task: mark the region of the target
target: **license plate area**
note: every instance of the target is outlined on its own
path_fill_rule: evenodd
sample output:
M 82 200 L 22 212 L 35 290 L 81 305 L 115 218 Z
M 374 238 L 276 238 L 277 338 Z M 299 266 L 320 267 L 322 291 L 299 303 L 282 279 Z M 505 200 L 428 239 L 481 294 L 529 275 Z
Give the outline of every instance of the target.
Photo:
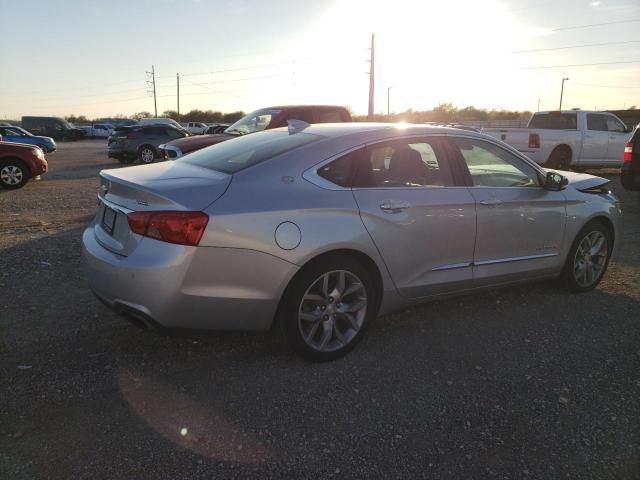
M 117 213 L 116 211 L 105 205 L 104 204 L 104 209 L 102 217 L 101 226 L 109 235 L 113 235 Z

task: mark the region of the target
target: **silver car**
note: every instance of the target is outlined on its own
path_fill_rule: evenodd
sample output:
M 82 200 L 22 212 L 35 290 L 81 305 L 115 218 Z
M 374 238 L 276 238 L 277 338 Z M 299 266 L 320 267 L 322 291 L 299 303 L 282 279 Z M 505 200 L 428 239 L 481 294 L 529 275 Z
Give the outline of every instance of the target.
M 271 130 L 211 146 L 172 162 L 102 171 L 98 213 L 83 234 L 83 255 L 90 287 L 106 305 L 145 326 L 265 331 L 276 325 L 284 329 L 292 348 L 313 360 L 331 360 L 351 351 L 375 316 L 441 296 L 556 276 L 572 292 L 593 290 L 605 273 L 618 233 L 620 211 L 617 200 L 606 187 L 608 180 L 585 174 L 547 171 L 498 140 L 469 131 L 425 126 L 370 124 L 328 124 L 307 126 L 298 122 L 294 127 Z

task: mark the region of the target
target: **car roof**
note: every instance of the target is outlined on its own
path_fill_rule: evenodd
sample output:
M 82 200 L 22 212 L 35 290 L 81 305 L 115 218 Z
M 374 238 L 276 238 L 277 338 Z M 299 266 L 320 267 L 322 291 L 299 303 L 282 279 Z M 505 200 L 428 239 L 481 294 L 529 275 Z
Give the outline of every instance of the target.
M 329 123 L 311 124 L 303 130 L 306 133 L 310 133 L 328 137 L 338 137 L 355 134 L 378 132 L 387 131 L 396 133 L 400 135 L 405 132 L 407 135 L 436 134 L 451 134 L 475 136 L 479 138 L 486 138 L 486 136 L 473 131 L 450 127 L 425 125 L 421 124 L 386 123 L 351 122 L 349 123 Z M 285 129 L 288 127 L 283 127 L 272 131 Z
M 303 104 L 299 105 L 284 105 L 274 106 L 259 108 L 257 110 L 281 109 L 292 109 L 305 108 L 309 108 L 324 109 L 322 108 L 331 109 L 338 109 L 347 110 L 346 107 L 337 105 L 327 105 L 321 104 L 323 105 L 313 104 Z

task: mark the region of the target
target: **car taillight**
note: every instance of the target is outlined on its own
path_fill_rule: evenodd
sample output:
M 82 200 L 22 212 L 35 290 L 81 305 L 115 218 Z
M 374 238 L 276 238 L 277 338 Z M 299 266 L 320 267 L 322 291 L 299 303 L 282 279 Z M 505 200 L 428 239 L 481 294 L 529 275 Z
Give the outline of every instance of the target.
M 148 237 L 171 243 L 184 245 L 197 246 L 201 239 L 207 225 L 209 218 L 204 212 L 164 211 L 148 211 L 146 212 L 132 212 L 127 215 L 128 223 L 133 232 Z
M 632 161 L 633 153 L 633 140 L 630 140 L 625 146 L 623 157 L 623 162 L 630 162 Z
M 528 148 L 540 148 L 540 139 L 539 134 L 532 133 L 530 134 L 529 135 L 529 139 Z

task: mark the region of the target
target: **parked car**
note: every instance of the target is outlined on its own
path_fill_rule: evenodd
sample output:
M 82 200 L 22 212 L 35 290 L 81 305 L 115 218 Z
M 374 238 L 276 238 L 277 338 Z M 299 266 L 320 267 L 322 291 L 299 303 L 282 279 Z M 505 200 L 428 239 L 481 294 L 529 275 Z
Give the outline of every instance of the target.
M 231 125 L 227 123 L 217 123 L 215 124 L 209 124 L 207 130 L 203 133 L 206 134 L 217 134 L 222 133 Z
M 514 147 L 537 163 L 555 169 L 567 170 L 571 167 L 580 170 L 588 168 L 613 167 L 621 167 L 623 151 L 631 130 L 618 117 L 611 113 L 580 110 L 539 112 L 533 114 L 527 128 L 483 128 L 482 133 L 495 137 Z
M 524 281 L 559 277 L 567 289 L 578 292 L 592 291 L 604 275 L 618 235 L 619 203 L 606 187 L 608 180 L 585 174 L 545 170 L 514 149 L 490 137 L 459 129 L 355 123 L 302 126 L 264 131 L 192 153 L 177 161 L 136 168 L 102 170 L 98 212 L 83 234 L 83 255 L 90 287 L 105 304 L 141 324 L 151 326 L 232 330 L 269 330 L 274 323 L 283 328 L 293 349 L 314 360 L 333 360 L 352 349 L 376 315 L 450 294 L 477 290 Z
M 128 126 L 135 125 L 138 123 L 136 120 L 124 118 L 102 118 L 94 120 L 96 123 L 109 124 L 115 127 L 122 126 Z
M 199 122 L 189 122 L 186 127 L 186 129 L 190 134 L 195 135 L 199 135 L 204 134 L 208 127 L 205 123 Z
M 113 125 L 104 123 L 106 124 L 94 124 L 91 126 L 89 128 L 86 136 L 94 138 L 108 138 L 111 134 L 115 128 Z
M 187 131 L 181 124 L 174 120 L 170 118 L 143 118 L 139 120 L 137 125 L 145 126 L 156 125 L 168 125 L 172 126 L 177 129 Z
M 621 181 L 624 188 L 628 190 L 640 191 L 640 123 L 635 128 L 630 138 L 625 147 L 623 155 L 623 164 L 621 172 Z
M 14 126 L 0 126 L 0 134 L 4 139 L 5 142 L 10 142 L 35 145 L 41 148 L 44 153 L 51 153 L 55 151 L 57 147 L 55 142 L 51 137 L 36 136 L 20 127 Z
M 286 126 L 289 119 L 295 119 L 304 121 L 311 124 L 316 123 L 328 123 L 349 122 L 353 121 L 346 107 L 337 106 L 317 105 L 301 105 L 299 106 L 283 106 L 264 108 L 253 112 L 242 118 L 219 134 L 193 137 L 170 142 L 160 146 L 160 153 L 163 158 L 170 159 L 175 159 L 187 153 L 246 134 Z
M 39 146 L 32 145 L 13 143 L 3 141 L 3 137 L 0 134 L 0 185 L 6 189 L 15 189 L 23 187 L 30 179 L 45 173 L 48 169 L 48 165 L 43 151 Z
M 24 129 L 35 135 L 51 137 L 56 140 L 78 140 L 84 138 L 84 132 L 80 129 L 74 126 L 62 118 L 58 117 L 45 117 L 23 116 L 21 124 Z
M 152 125 L 148 126 L 117 127 L 114 135 L 109 137 L 108 144 L 108 156 L 119 160 L 123 163 L 132 163 L 136 158 L 142 163 L 150 163 L 159 157 L 158 146 L 169 141 L 185 137 L 187 134 L 184 130 L 180 130 L 170 125 Z

